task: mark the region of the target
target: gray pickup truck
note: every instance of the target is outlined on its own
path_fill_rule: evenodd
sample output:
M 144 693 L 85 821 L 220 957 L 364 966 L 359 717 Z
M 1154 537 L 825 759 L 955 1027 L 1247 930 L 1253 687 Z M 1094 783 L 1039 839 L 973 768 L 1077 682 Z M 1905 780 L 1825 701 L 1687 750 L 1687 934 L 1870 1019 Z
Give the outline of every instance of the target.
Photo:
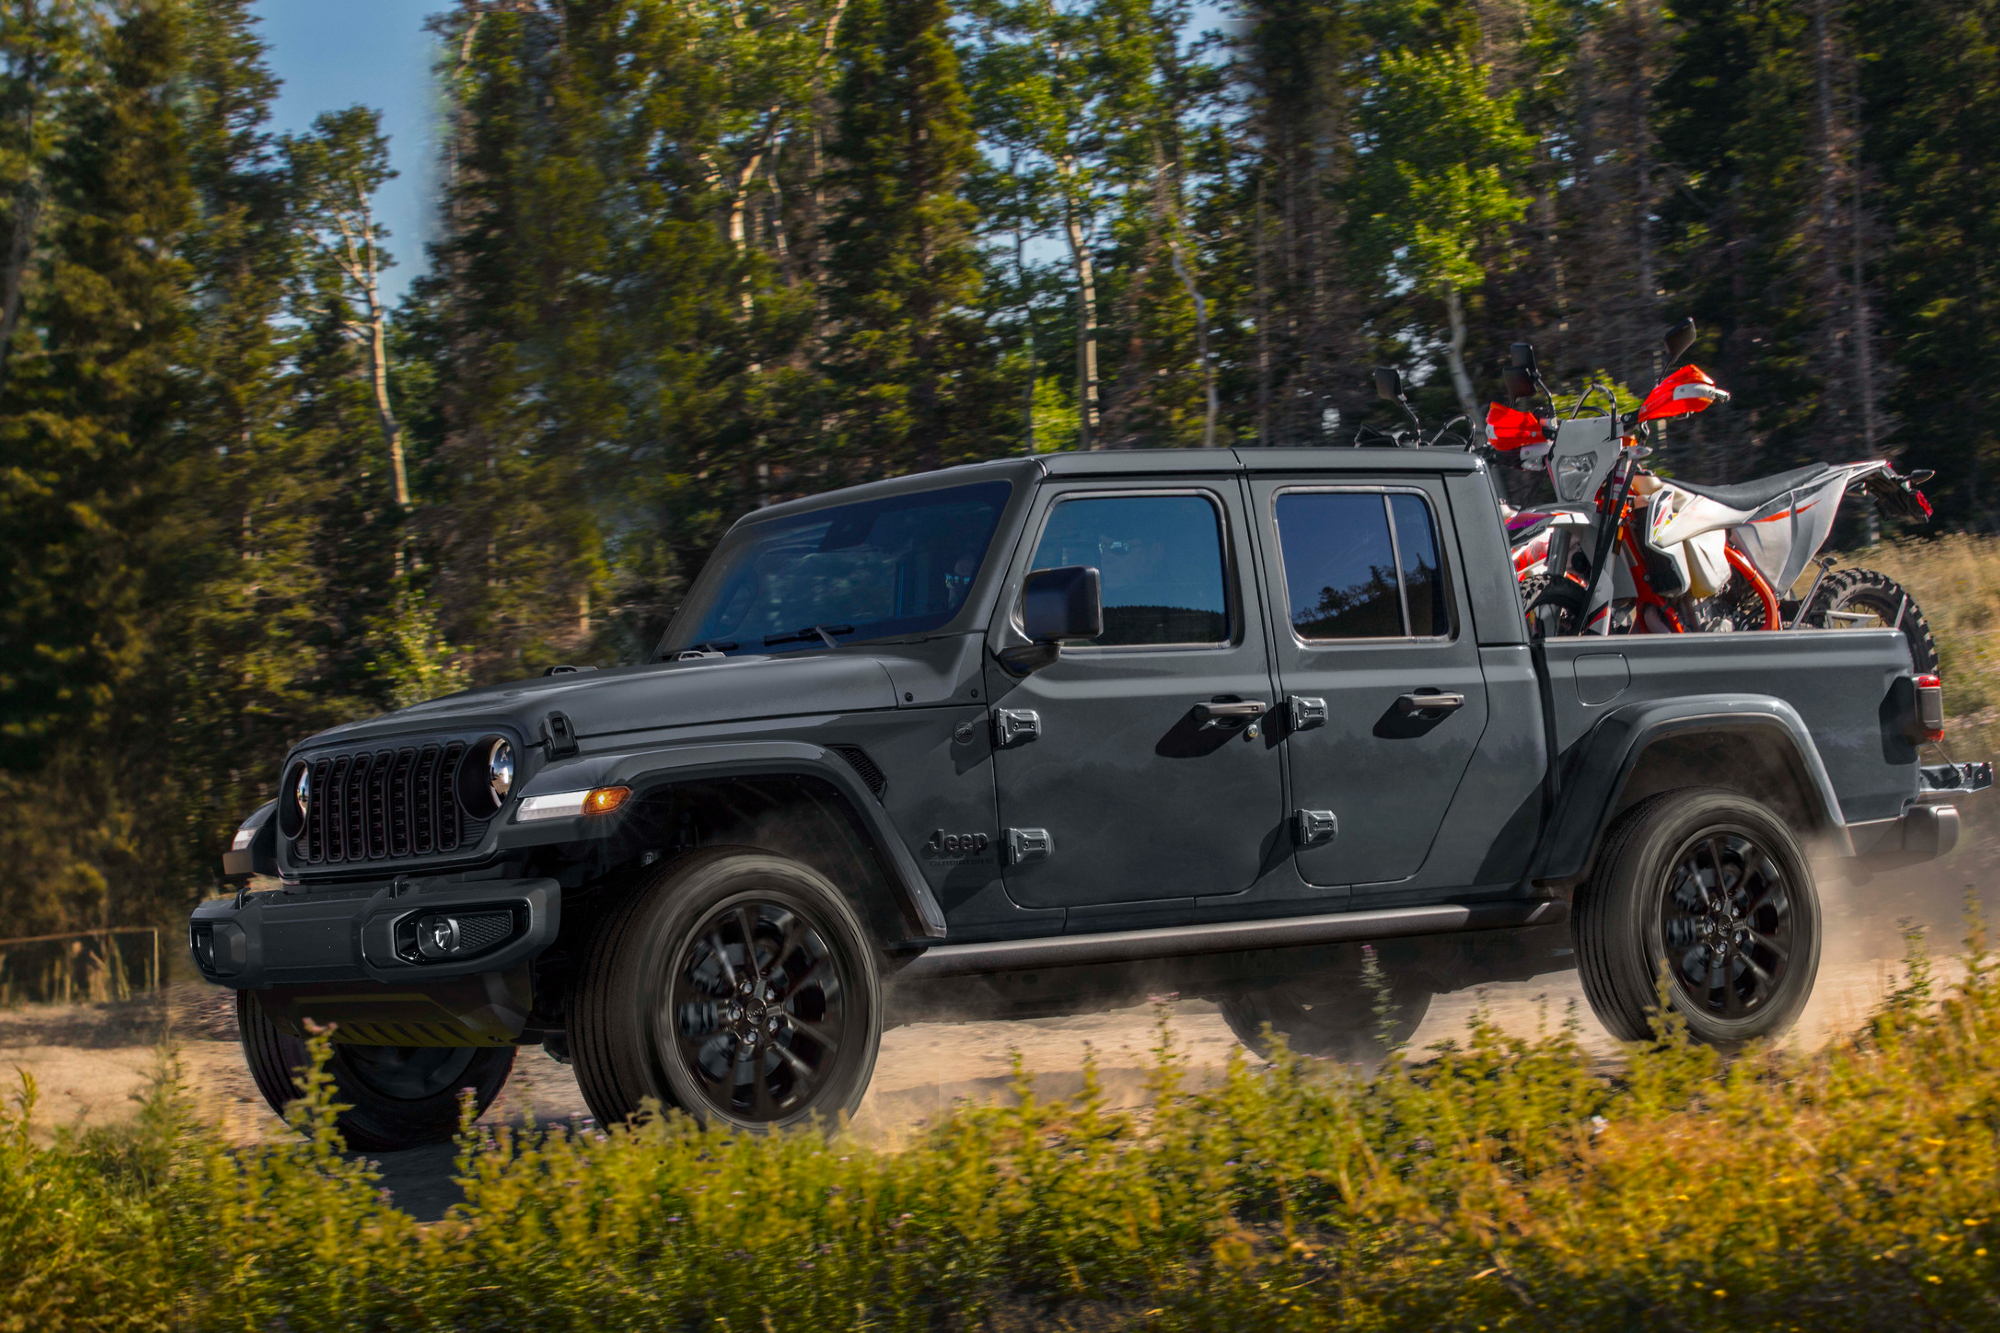
M 1385 992 L 1405 1033 L 1438 991 L 1576 966 L 1597 1016 L 1620 1038 L 1644 1037 L 1660 974 L 1694 1035 L 1725 1047 L 1784 1030 L 1812 989 L 1824 929 L 1810 857 L 1843 857 L 1849 874 L 1941 856 L 1958 840 L 1960 800 L 1991 783 L 1991 765 L 1923 761 L 1944 725 L 1938 681 L 1916 675 L 1900 635 L 1874 630 L 1530 639 L 1490 484 L 1477 457 L 1444 449 L 1112 451 L 1004 460 L 892 480 L 759 510 L 728 532 L 648 663 L 476 689 L 310 737 L 285 759 L 276 799 L 242 824 L 224 868 L 245 887 L 194 910 L 189 943 L 203 975 L 236 991 L 247 1062 L 274 1108 L 292 1100 L 308 1022 L 332 1024 L 343 1128 L 353 1146 L 381 1150 L 449 1137 L 461 1087 L 490 1102 L 526 1043 L 572 1063 L 589 1106 L 607 1122 L 659 1105 L 750 1128 L 851 1111 L 871 1080 L 884 1023 L 914 1012 L 1044 1013 L 1107 1003 L 1143 984 L 1212 997 L 1247 1043 L 1276 1030 L 1309 1054 L 1365 1059 Z M 1385 975 L 1362 988 L 1364 942 Z

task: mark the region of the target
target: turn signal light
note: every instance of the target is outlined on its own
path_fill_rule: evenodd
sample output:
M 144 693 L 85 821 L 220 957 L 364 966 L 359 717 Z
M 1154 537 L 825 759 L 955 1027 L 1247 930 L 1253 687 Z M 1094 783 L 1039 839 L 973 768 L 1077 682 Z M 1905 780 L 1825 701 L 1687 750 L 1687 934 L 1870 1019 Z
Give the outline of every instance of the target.
M 1916 676 L 1916 706 L 1917 728 L 1927 742 L 1940 742 L 1944 735 L 1944 713 L 1941 678 L 1933 673 Z
M 631 789 L 624 785 L 525 797 L 515 813 L 517 821 L 526 822 L 583 815 L 599 815 L 611 813 L 621 808 L 631 794 Z
M 631 794 L 630 788 L 625 786 L 615 786 L 594 789 L 589 792 L 585 799 L 582 812 L 587 815 L 611 813 L 619 808 Z

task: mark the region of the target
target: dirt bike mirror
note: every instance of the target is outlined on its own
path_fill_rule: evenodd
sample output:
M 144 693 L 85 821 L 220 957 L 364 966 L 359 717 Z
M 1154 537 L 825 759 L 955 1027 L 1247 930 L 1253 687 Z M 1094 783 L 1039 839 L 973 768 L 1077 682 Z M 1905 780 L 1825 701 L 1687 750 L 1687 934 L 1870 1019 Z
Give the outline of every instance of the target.
M 1638 421 L 1644 422 L 1682 416 L 1702 411 L 1713 404 L 1729 402 L 1730 395 L 1718 387 L 1710 377 L 1696 366 L 1690 365 L 1670 374 L 1648 395 L 1639 412 Z
M 1538 366 L 1533 344 L 1526 342 L 1516 342 L 1510 345 L 1510 360 L 1511 366 L 1524 372 L 1530 380 L 1538 376 Z
M 1516 401 L 1533 396 L 1535 391 L 1532 379 L 1528 371 L 1522 367 L 1511 365 L 1503 369 L 1503 378 L 1509 401 Z
M 1697 338 L 1696 326 L 1692 317 L 1687 317 L 1668 330 L 1664 336 L 1664 343 L 1668 356 L 1668 365 L 1676 364 L 1685 356 Z
M 1392 368 L 1378 367 L 1372 373 L 1376 393 L 1378 397 L 1391 402 L 1402 402 L 1404 396 L 1399 372 Z

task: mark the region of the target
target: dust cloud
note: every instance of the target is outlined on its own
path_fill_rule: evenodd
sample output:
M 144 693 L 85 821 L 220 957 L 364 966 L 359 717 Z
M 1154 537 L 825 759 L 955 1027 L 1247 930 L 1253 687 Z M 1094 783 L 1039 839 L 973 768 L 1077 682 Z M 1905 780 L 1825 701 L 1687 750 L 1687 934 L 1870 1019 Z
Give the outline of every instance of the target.
M 1142 1102 L 1163 1024 L 1196 1083 L 1215 1078 L 1240 1045 L 1213 1003 L 1180 997 L 1138 998 L 1126 1007 L 1060 1017 L 1005 1021 L 909 1022 L 886 1032 L 871 1089 L 855 1120 L 856 1131 L 884 1145 L 901 1141 L 955 1105 L 1010 1098 L 1016 1057 L 1043 1097 L 1075 1094 L 1087 1054 L 1113 1104 Z M 256 1095 L 241 1060 L 228 993 L 184 980 L 159 999 L 122 1005 L 0 1010 L 0 1079 L 12 1085 L 14 1067 L 34 1075 L 45 1129 L 127 1117 L 165 1038 L 173 1044 L 202 1116 L 236 1143 L 267 1139 L 287 1132 Z M 1821 968 L 1811 1005 L 1788 1041 L 1808 1049 L 1860 1023 L 1895 981 L 1904 951 L 1904 925 L 1920 928 L 1945 980 L 1963 946 L 1965 897 L 1969 891 L 1990 920 L 2000 921 L 2000 837 L 1989 833 L 1944 862 L 1852 881 L 1835 861 L 1816 864 L 1826 934 Z M 1481 1006 L 1504 1030 L 1528 1036 L 1560 1024 L 1573 1013 L 1585 1048 L 1609 1061 L 1617 1046 L 1591 1016 L 1574 971 L 1438 996 L 1412 1041 L 1417 1050 L 1462 1034 Z M 588 1115 L 572 1074 L 537 1048 L 526 1048 L 486 1122 L 555 1124 Z

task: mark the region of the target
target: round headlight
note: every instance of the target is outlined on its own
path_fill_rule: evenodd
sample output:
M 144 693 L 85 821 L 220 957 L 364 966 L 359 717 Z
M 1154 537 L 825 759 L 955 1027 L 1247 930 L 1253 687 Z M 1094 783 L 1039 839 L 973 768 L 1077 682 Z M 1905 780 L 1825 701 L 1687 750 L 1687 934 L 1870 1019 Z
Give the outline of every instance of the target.
M 309 815 L 311 791 L 311 765 L 298 762 L 287 774 L 280 795 L 277 813 L 281 832 L 287 837 L 296 838 L 304 831 Z
M 492 744 L 488 757 L 488 784 L 496 808 L 505 802 L 513 786 L 515 774 L 515 760 L 511 744 L 504 739 L 496 739 Z

